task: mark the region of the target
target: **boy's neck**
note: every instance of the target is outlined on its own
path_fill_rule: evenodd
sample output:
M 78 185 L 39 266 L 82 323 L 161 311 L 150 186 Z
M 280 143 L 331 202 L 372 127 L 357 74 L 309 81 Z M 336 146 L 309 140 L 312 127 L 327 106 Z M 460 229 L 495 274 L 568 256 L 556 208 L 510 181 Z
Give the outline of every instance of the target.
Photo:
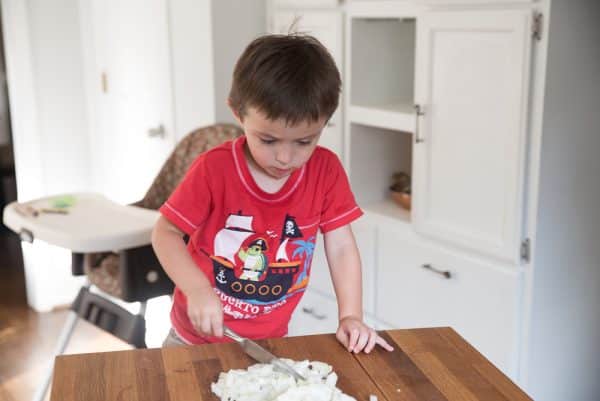
M 250 172 L 255 182 L 261 190 L 271 194 L 279 191 L 287 181 L 291 175 L 278 179 L 272 177 L 267 174 L 257 165 L 252 156 L 246 144 L 244 144 L 244 155 Z

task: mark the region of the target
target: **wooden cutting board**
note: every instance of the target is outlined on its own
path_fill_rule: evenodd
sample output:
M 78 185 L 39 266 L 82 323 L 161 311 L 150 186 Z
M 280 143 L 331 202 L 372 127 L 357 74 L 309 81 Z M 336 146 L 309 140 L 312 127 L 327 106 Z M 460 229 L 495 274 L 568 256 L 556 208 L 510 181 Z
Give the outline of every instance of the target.
M 477 401 L 532 400 L 528 396 L 455 332 L 449 328 L 428 328 L 426 329 L 391 330 L 380 333 L 396 348 L 392 353 L 378 348 L 369 354 L 350 354 L 338 343 L 333 334 L 284 338 L 258 341 L 276 355 L 297 360 L 309 359 L 322 361 L 331 365 L 339 376 L 338 388 L 360 401 L 367 401 L 372 393 L 381 401 L 391 400 L 422 401 L 462 400 Z M 255 362 L 245 355 L 236 343 L 207 345 L 60 356 L 56 358 L 51 401 L 194 401 L 219 400 L 209 389 L 220 372 L 235 368 L 245 368 Z

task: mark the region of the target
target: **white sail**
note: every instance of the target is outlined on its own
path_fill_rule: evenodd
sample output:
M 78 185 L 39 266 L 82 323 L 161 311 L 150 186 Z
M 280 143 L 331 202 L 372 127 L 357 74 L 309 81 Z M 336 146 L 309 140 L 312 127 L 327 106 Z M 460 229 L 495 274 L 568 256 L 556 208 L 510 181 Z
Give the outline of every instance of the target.
M 252 223 L 253 217 L 251 216 L 240 215 L 230 214 L 226 221 L 225 228 L 233 228 L 245 230 L 252 231 Z
M 227 219 L 225 227 L 216 234 L 214 241 L 214 255 L 227 259 L 232 263 L 234 263 L 236 254 L 245 240 L 254 233 L 252 230 L 252 216 L 235 215 L 231 214 Z M 239 229 L 244 230 L 246 231 L 239 231 Z
M 288 262 L 289 260 L 286 249 L 287 241 L 288 243 L 289 238 L 285 238 L 285 239 L 280 245 L 277 251 L 275 260 L 277 261 L 281 261 L 282 260 Z

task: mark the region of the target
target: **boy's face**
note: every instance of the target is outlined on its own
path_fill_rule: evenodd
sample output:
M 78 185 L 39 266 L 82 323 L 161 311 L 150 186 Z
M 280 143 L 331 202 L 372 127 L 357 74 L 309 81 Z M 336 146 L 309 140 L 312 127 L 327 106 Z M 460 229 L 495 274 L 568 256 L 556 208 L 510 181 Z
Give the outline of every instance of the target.
M 264 173 L 273 179 L 282 179 L 288 176 L 295 170 L 303 166 L 308 160 L 315 149 L 322 130 L 326 122 L 325 117 L 315 122 L 302 122 L 294 126 L 288 126 L 283 118 L 275 121 L 267 119 L 262 112 L 250 107 L 243 118 L 237 117 L 238 121 L 245 131 L 248 150 L 255 165 Z

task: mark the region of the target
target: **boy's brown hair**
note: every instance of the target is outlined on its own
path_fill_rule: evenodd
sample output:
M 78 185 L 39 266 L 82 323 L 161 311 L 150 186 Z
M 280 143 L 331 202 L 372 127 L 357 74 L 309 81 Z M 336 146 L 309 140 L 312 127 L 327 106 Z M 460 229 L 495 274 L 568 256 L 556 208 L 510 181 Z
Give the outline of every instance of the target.
M 289 34 L 287 35 L 267 35 L 259 37 L 250 43 L 239 58 L 234 69 L 232 85 L 229 96 L 230 105 L 242 119 L 249 107 L 254 107 L 271 120 L 284 119 L 290 126 L 305 121 L 317 121 L 323 117 L 329 119 L 338 106 L 341 83 L 340 75 L 332 57 L 324 46 L 315 38 L 309 35 Z

